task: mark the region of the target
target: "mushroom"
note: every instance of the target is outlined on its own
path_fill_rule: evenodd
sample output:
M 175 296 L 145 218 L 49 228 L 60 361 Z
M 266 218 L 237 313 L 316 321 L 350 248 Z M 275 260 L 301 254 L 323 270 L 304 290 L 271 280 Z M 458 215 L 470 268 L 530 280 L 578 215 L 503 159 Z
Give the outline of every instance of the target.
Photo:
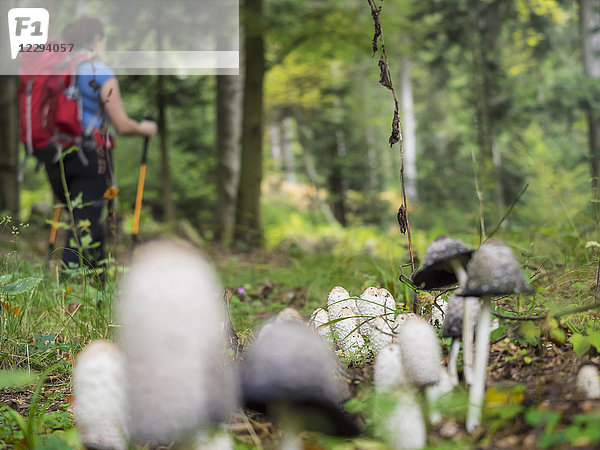
M 83 445 L 87 448 L 108 448 L 119 450 L 128 448 L 128 426 L 125 395 L 126 387 L 126 381 L 123 356 L 117 346 L 111 342 L 98 340 L 90 343 L 85 348 L 77 357 L 73 373 L 74 412 L 75 420 Z
M 275 324 L 278 323 L 288 323 L 292 322 L 296 323 L 305 324 L 305 323 L 301 315 L 294 308 L 290 307 L 286 307 L 278 313 L 276 317 L 263 325 L 259 332 L 259 336 Z
M 396 393 L 394 400 L 394 405 L 390 415 L 384 418 L 381 433 L 392 449 L 396 450 L 421 449 L 426 446 L 427 434 L 427 427 L 420 406 L 413 393 L 409 391 Z
M 463 335 L 463 330 L 464 306 L 470 303 L 471 321 L 475 325 L 479 309 L 478 299 L 475 297 L 462 298 L 455 295 L 451 295 L 448 300 L 445 319 L 442 325 L 442 337 L 448 337 L 452 338 L 452 342 L 450 352 L 448 358 L 448 371 L 454 385 L 458 384 L 457 362 L 460 345 L 460 340 Z
M 332 324 L 331 328 L 336 338 L 336 342 L 343 356 L 350 356 L 363 354 L 367 350 L 365 342 L 363 338 L 358 331 L 359 327 L 359 320 L 356 314 L 356 310 L 349 307 L 343 307 L 335 318 L 330 315 L 330 320 L 338 320 Z
M 472 432 L 480 424 L 485 388 L 486 373 L 489 351 L 489 343 L 491 319 L 491 296 L 498 296 L 531 292 L 531 288 L 524 279 L 522 271 L 510 248 L 500 241 L 490 241 L 483 244 L 473 255 L 467 266 L 467 281 L 465 287 L 457 294 L 464 297 L 476 296 L 481 298 L 481 310 L 479 316 L 476 339 L 476 357 L 472 383 L 470 388 L 469 399 L 469 407 L 467 415 L 466 427 L 468 432 Z
M 577 374 L 576 385 L 576 389 L 588 399 L 600 399 L 600 386 L 598 369 L 592 365 L 583 365 Z
M 196 249 L 178 242 L 164 240 L 151 243 L 139 248 L 129 271 L 125 276 L 119 303 L 119 310 L 122 327 L 120 336 L 126 360 L 126 374 L 128 382 L 128 400 L 132 425 L 132 436 L 137 439 L 161 444 L 185 440 L 190 433 L 227 419 L 236 402 L 238 382 L 226 354 L 226 339 L 223 326 L 224 316 L 220 284 L 212 267 Z
M 381 317 L 385 320 L 392 320 L 395 309 L 395 302 L 393 296 L 385 289 L 381 288 L 369 287 L 363 291 L 359 300 L 356 301 L 357 308 L 360 315 L 364 316 L 360 321 L 365 323 L 362 325 L 360 330 L 362 334 L 370 335 L 372 331 L 371 328 L 371 318 Z
M 193 450 L 234 450 L 234 441 L 230 433 L 223 427 L 216 428 L 218 429 L 208 431 L 204 430 L 201 431 L 194 436 L 192 446 Z
M 331 329 L 328 323 L 330 321 L 328 313 L 322 308 L 317 308 L 312 314 L 309 323 L 319 334 L 325 342 L 329 343 L 333 343 Z
M 395 449 L 402 449 L 423 448 L 426 443 L 426 427 L 420 407 L 414 396 L 414 392 L 412 391 L 404 374 L 401 355 L 400 344 L 394 343 L 382 349 L 376 356 L 374 368 L 374 378 L 373 382 L 376 392 L 381 395 L 376 396 L 378 409 L 386 415 L 379 420 L 379 435 Z
M 354 315 L 358 315 L 358 310 L 356 304 L 355 299 L 350 296 L 347 290 L 340 286 L 335 286 L 331 291 L 328 296 L 327 309 L 329 316 L 330 320 L 334 320 L 338 318 L 342 309 L 345 308 L 349 308 L 354 311 Z
M 423 411 L 423 417 L 428 418 L 428 407 L 427 400 L 425 396 L 425 389 L 429 386 L 435 385 L 440 381 L 441 375 L 441 351 L 438 339 L 436 334 L 432 327 L 426 322 L 420 318 L 410 318 L 405 323 L 398 334 L 398 341 L 400 346 L 403 370 L 408 382 L 419 390 L 419 398 Z
M 398 387 L 406 383 L 402 363 L 400 347 L 396 342 L 384 348 L 376 355 L 374 366 L 374 374 L 373 383 L 375 388 L 382 391 L 393 391 Z
M 441 234 L 428 247 L 424 255 L 422 267 L 413 274 L 413 281 L 418 287 L 429 290 L 444 287 L 458 282 L 460 288 L 465 285 L 467 277 L 465 268 L 474 251 L 460 241 Z M 463 313 L 463 361 L 465 380 L 467 384 L 471 383 L 471 375 L 473 368 L 473 334 L 474 326 L 471 320 L 472 314 L 471 305 L 466 303 Z
M 391 293 L 383 288 L 370 287 L 365 289 L 356 303 L 359 315 L 357 320 L 360 325 L 359 332 L 369 340 L 372 351 L 376 354 L 383 348 L 391 343 L 393 338 L 393 317 L 396 307 L 394 299 Z
M 430 315 L 428 323 L 436 329 L 440 329 L 442 327 L 446 314 L 448 303 L 445 299 L 441 298 L 436 300 L 432 303 L 430 311 Z
M 438 339 L 432 327 L 420 318 L 411 318 L 406 321 L 398 334 L 398 340 L 401 351 L 401 355 L 404 372 L 409 382 L 414 385 L 421 388 L 435 384 L 440 380 L 441 372 L 441 352 Z
M 438 289 L 456 283 L 458 280 L 459 286 L 463 284 L 466 276 L 464 269 L 471 257 L 473 250 L 468 247 L 460 241 L 443 235 L 436 238 L 427 248 L 423 258 L 423 264 L 413 275 L 413 281 L 417 287 L 427 290 Z
M 394 331 L 394 323 L 382 317 L 375 317 L 370 323 L 369 329 L 370 333 L 368 337 L 371 349 L 374 355 L 376 355 L 383 349 L 392 344 L 395 336 Z
M 270 417 L 281 422 L 284 430 L 284 439 L 290 439 L 302 430 L 311 430 L 339 436 L 352 436 L 357 434 L 358 430 L 348 414 L 343 411 L 341 404 L 344 400 L 342 392 L 341 380 L 335 378 L 337 369 L 337 361 L 333 352 L 309 327 L 291 322 L 286 324 L 276 323 L 255 340 L 241 366 L 241 382 L 243 399 L 245 406 L 266 414 Z
M 401 312 L 401 313 L 397 315 L 394 321 L 393 329 L 395 334 L 395 339 L 397 342 L 397 336 L 402 328 L 406 322 L 408 320 L 412 318 L 418 318 L 419 316 L 414 313 L 410 312 Z

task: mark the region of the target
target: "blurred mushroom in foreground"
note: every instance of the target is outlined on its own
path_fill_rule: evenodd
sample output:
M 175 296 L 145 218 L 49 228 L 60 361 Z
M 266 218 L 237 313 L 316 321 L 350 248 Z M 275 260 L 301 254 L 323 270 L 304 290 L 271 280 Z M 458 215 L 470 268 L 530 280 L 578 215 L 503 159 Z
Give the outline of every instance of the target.
M 301 430 L 315 431 L 331 435 L 347 437 L 356 435 L 359 431 L 352 419 L 342 408 L 343 396 L 341 386 L 342 381 L 336 378 L 337 368 L 337 361 L 333 352 L 309 327 L 295 323 L 274 323 L 271 327 L 259 336 L 249 350 L 240 368 L 243 403 L 248 407 L 266 414 L 273 419 L 280 422 L 284 431 L 284 438 L 288 444 L 293 441 Z
M 595 366 L 587 364 L 581 367 L 577 375 L 576 382 L 576 389 L 588 399 L 600 399 L 600 383 L 598 370 Z
M 213 269 L 196 248 L 177 242 L 164 240 L 151 243 L 139 248 L 129 271 L 125 277 L 119 303 L 122 345 L 126 359 L 126 374 L 128 382 L 128 396 L 133 438 L 146 442 L 165 444 L 184 441 L 194 432 L 228 419 L 238 397 L 238 384 L 226 353 L 227 341 L 224 331 L 224 317 L 221 286 Z
M 119 450 L 128 448 L 128 424 L 126 406 L 126 379 L 124 369 L 124 359 L 122 353 L 116 345 L 107 341 L 93 341 L 85 347 L 83 351 L 78 354 L 73 372 L 73 385 L 75 422 L 82 442 L 86 448 L 102 448 Z

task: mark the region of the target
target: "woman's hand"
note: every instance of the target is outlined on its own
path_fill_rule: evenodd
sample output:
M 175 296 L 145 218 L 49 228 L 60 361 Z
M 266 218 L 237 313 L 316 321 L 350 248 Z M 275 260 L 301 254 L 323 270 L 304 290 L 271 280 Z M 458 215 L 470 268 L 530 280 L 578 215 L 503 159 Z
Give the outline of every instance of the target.
M 155 135 L 157 133 L 158 129 L 156 122 L 148 120 L 144 120 L 139 123 L 139 130 L 141 135 L 150 137 Z

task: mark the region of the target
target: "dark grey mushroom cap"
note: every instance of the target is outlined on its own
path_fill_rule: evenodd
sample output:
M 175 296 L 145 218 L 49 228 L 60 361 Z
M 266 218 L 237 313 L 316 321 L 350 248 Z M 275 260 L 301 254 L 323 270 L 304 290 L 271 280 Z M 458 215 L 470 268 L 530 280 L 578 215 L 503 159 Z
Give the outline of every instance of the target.
M 483 244 L 473 255 L 467 266 L 467 280 L 466 287 L 456 295 L 483 297 L 527 293 L 532 292 L 532 288 L 524 279 L 521 267 L 509 247 L 500 241 L 491 241 Z
M 306 325 L 294 322 L 274 322 L 268 329 L 261 333 L 251 348 L 242 364 L 240 372 L 243 399 L 245 406 L 266 414 L 278 421 L 277 408 L 281 405 L 287 405 L 298 414 L 302 429 L 342 436 L 353 436 L 359 432 L 351 417 L 344 411 L 341 405 L 344 400 L 341 381 L 336 379 L 337 363 L 335 355 L 316 333 Z
M 473 250 L 460 241 L 443 235 L 436 238 L 428 247 L 424 255 L 422 266 L 413 274 L 413 281 L 417 287 L 428 290 L 435 289 L 450 285 L 458 282 L 450 261 L 457 258 L 462 266 L 466 266 L 471 257 Z
M 480 309 L 478 299 L 474 297 L 463 298 L 452 294 L 448 299 L 448 303 L 446 309 L 446 313 L 442 327 L 442 337 L 462 338 L 463 326 L 463 321 L 464 303 L 467 301 L 475 301 L 471 309 L 473 324 L 476 325 L 478 314 Z

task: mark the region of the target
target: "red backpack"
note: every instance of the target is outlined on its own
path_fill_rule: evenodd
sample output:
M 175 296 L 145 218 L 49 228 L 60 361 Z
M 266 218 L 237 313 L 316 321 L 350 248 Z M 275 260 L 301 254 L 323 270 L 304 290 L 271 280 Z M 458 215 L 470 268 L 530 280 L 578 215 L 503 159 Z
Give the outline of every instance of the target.
M 19 122 L 21 140 L 25 145 L 27 151 L 26 155 L 31 155 L 37 150 L 45 147 L 52 142 L 66 148 L 75 145 L 80 146 L 83 134 L 81 102 L 80 93 L 76 86 L 77 67 L 80 63 L 88 59 L 88 55 L 73 55 L 67 52 L 44 52 L 21 52 L 21 83 L 18 90 Z M 60 49 L 60 43 L 49 41 L 45 48 L 53 48 L 56 43 Z M 24 160 L 22 170 L 25 164 Z

